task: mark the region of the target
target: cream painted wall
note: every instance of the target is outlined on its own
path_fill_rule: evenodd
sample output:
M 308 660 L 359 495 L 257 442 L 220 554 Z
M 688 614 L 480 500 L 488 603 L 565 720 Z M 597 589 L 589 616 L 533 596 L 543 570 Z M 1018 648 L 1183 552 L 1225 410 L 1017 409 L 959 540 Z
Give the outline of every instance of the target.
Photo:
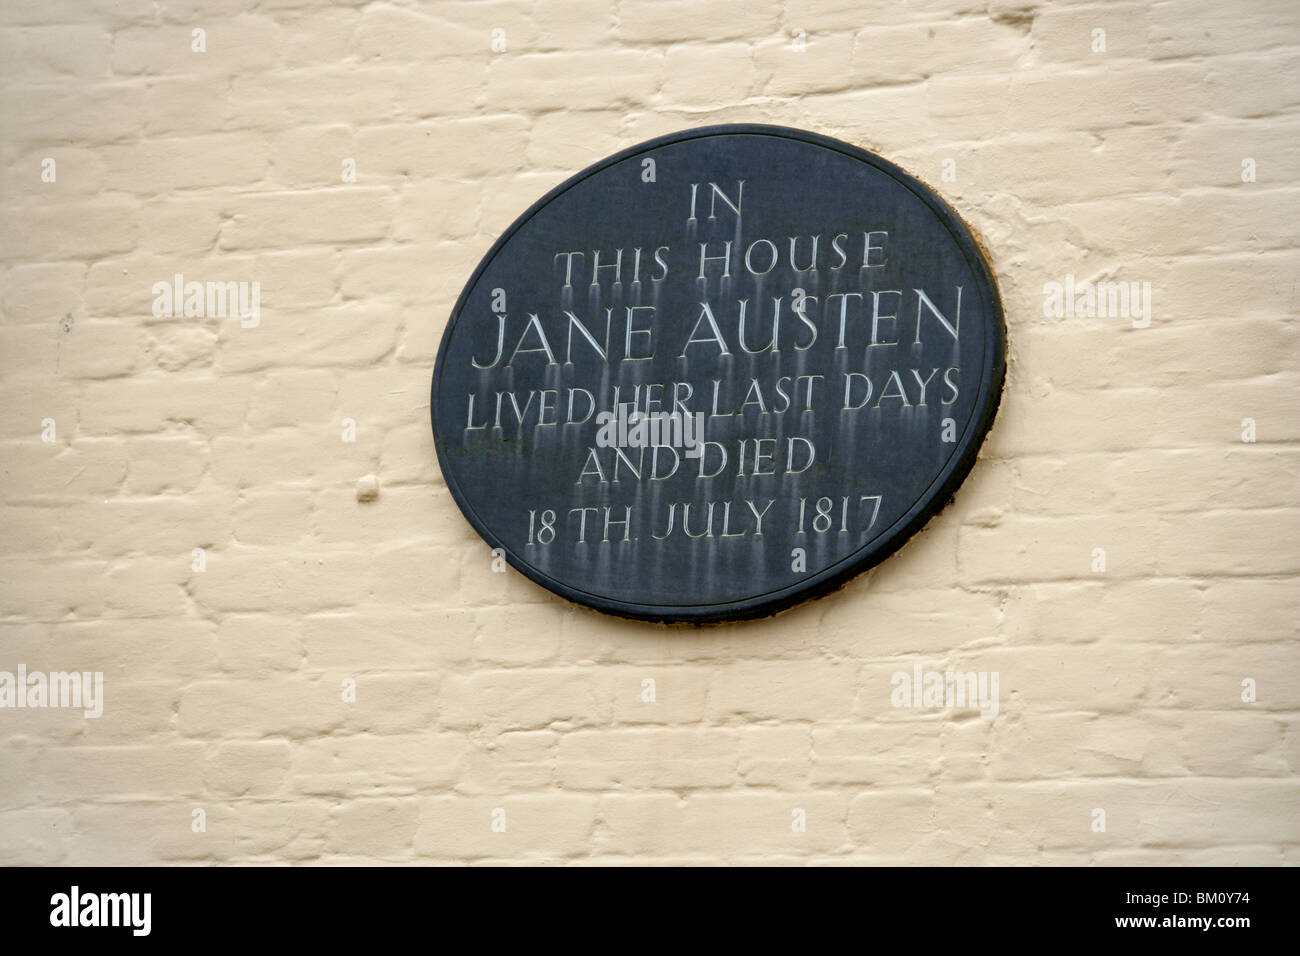
M 343 862 L 1295 863 L 1300 852 L 1300 666 L 1296 642 L 1300 551 L 1296 208 L 1300 193 L 1300 9 L 1292 2 L 1065 3 L 940 0 L 894 5 L 842 0 L 323 3 L 318 0 L 21 0 L 0 11 L 3 248 L 0 252 L 0 670 L 103 672 L 103 711 L 0 708 L 0 863 Z M 734 120 L 793 124 L 877 151 L 934 185 L 984 237 L 1001 284 L 1011 341 L 1007 393 L 983 456 L 952 504 L 894 558 L 835 594 L 764 622 L 691 631 L 618 621 L 565 603 L 492 562 L 440 483 L 427 420 L 434 351 L 455 296 L 495 237 L 537 197 L 591 161 L 662 132 Z M 999 674 L 998 715 L 892 707 L 891 675 L 917 666 Z M 1152 320 L 1046 316 L 1044 286 L 1067 278 L 1151 283 Z M 185 280 L 259 283 L 260 319 L 154 316 L 154 283 Z M 358 482 L 373 474 L 379 497 L 360 502 Z

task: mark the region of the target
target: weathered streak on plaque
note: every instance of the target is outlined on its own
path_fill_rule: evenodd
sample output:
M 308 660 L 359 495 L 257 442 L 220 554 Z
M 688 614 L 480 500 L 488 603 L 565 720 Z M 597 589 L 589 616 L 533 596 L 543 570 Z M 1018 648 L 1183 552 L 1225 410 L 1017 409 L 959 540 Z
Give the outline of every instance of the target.
M 562 184 L 525 212 L 495 244 L 464 288 L 444 333 L 431 387 L 431 417 L 440 466 L 456 502 L 479 533 L 529 578 L 567 598 L 621 616 L 658 620 L 703 622 L 764 616 L 832 589 L 891 554 L 949 500 L 971 467 L 998 405 L 1005 369 L 1005 329 L 995 279 L 968 228 L 934 191 L 878 156 L 822 136 L 778 126 L 716 126 L 661 137 L 608 158 Z

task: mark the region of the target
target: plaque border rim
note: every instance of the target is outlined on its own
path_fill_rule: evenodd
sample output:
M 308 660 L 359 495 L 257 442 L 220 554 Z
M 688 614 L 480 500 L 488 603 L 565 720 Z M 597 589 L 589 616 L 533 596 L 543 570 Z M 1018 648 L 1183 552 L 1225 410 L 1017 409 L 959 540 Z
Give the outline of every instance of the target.
M 936 190 L 894 163 L 865 149 L 819 133 L 779 125 L 739 123 L 702 126 L 658 136 L 611 154 L 564 180 L 529 206 L 492 244 L 464 285 L 447 320 L 436 357 L 430 387 L 430 421 L 440 472 L 459 510 L 473 528 L 494 550 L 500 550 L 509 564 L 537 584 L 567 600 L 615 616 L 648 622 L 705 624 L 766 618 L 827 595 L 892 556 L 949 504 L 972 470 L 999 408 L 1006 375 L 1006 323 L 996 275 L 974 230 Z M 972 416 L 949 461 L 909 508 L 893 525 L 862 547 L 806 579 L 738 601 L 690 605 L 644 604 L 616 600 L 566 584 L 521 559 L 486 527 L 452 477 L 438 429 L 437 386 L 451 337 L 468 297 L 484 271 L 504 246 L 544 207 L 585 179 L 638 155 L 673 144 L 720 135 L 764 135 L 798 140 L 840 153 L 878 169 L 908 189 L 932 210 L 954 239 L 981 287 L 981 305 L 988 304 L 992 313 L 983 356 L 984 364 Z

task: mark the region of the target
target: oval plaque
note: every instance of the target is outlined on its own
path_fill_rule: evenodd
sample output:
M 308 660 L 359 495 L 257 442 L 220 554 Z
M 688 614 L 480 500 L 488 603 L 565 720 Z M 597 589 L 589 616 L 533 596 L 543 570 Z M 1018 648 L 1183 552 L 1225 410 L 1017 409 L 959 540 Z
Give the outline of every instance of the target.
M 1005 369 L 1005 330 L 995 279 L 969 229 L 934 191 L 879 156 L 823 136 L 781 127 L 733 125 L 687 131 L 646 142 L 595 164 L 553 190 L 524 213 L 492 247 L 457 300 L 437 356 L 431 392 L 432 430 L 445 483 L 472 526 L 517 569 L 552 592 L 610 613 L 642 619 L 702 622 L 763 616 L 827 591 L 887 557 L 947 503 L 972 466 L 998 406 Z

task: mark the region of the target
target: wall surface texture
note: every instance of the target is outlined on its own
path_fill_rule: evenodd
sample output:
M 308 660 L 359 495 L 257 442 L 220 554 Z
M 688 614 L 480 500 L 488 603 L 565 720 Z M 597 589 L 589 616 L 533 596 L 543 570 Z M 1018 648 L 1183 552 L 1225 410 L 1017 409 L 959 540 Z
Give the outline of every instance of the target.
M 1300 860 L 1300 542 L 1296 212 L 1300 191 L 1300 6 L 1289 0 L 1096 4 L 939 0 L 893 5 L 847 0 L 325 3 L 321 0 L 20 0 L 0 11 L 3 248 L 0 252 L 0 670 L 103 672 L 102 717 L 69 707 L 0 708 L 0 863 L 456 862 L 1285 864 Z M 513 571 L 499 573 L 439 479 L 427 413 L 433 358 L 454 299 L 491 242 L 534 200 L 590 162 L 658 134 L 725 121 L 774 123 L 814 130 L 877 152 L 935 186 L 984 239 L 1001 286 L 1010 338 L 1007 392 L 979 462 L 951 505 L 895 556 L 834 594 L 762 622 L 698 629 L 627 623 L 562 602 Z M 894 707 L 893 675 L 916 667 L 999 675 L 998 712 Z M 155 282 L 258 282 L 259 316 L 158 314 Z M 1043 287 L 1068 280 L 1150 284 L 1149 317 L 1054 313 Z

